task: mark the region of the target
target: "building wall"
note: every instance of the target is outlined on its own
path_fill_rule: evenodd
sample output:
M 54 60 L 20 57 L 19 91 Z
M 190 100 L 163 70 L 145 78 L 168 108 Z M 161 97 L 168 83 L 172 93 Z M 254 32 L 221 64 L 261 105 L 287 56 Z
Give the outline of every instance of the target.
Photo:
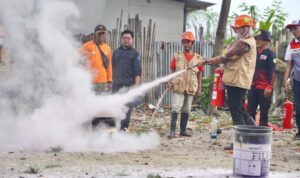
M 179 41 L 183 28 L 183 15 L 184 3 L 178 2 L 171 0 L 72 0 L 77 6 L 79 10 L 81 15 L 77 27 L 73 29 L 75 33 L 82 33 L 87 34 L 93 31 L 94 27 L 98 24 L 104 24 L 109 30 L 116 27 L 117 18 L 120 17 L 121 9 L 123 9 L 123 20 L 122 24 L 127 23 L 128 16 L 133 17 L 138 13 L 143 23 L 143 26 L 147 26 L 149 19 L 156 23 L 156 41 Z

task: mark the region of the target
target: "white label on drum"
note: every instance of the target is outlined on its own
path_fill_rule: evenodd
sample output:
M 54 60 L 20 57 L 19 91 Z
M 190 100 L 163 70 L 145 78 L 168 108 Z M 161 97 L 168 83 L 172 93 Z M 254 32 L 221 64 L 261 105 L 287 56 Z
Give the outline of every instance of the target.
M 234 173 L 236 174 L 252 176 L 260 176 L 262 172 L 262 167 L 269 167 L 269 162 L 271 158 L 271 145 L 263 144 L 242 144 L 235 142 L 234 147 L 233 157 L 234 159 Z

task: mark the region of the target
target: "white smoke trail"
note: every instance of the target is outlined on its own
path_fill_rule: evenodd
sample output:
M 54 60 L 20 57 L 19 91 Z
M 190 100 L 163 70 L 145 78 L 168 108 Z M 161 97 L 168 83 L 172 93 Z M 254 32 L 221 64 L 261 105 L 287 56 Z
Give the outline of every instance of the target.
M 142 94 L 143 94 L 152 88 L 160 84 L 168 81 L 176 76 L 181 74 L 185 72 L 187 70 L 182 70 L 177 72 L 176 72 L 165 77 L 160 78 L 150 83 L 145 84 L 139 87 L 136 87 L 130 90 L 124 97 L 124 101 L 126 102 L 134 100 L 134 99 Z
M 82 124 L 90 120 L 97 115 L 114 117 L 119 119 L 124 117 L 126 109 L 125 104 L 133 100 L 151 88 L 174 77 L 177 73 L 131 90 L 125 94 L 117 94 L 110 96 L 95 96 L 92 91 L 91 78 L 90 73 L 80 65 L 79 45 L 73 38 L 67 24 L 73 25 L 74 19 L 80 15 L 75 5 L 66 0 L 0 0 L 0 17 L 7 34 L 5 42 L 8 50 L 10 66 L 9 77 L 0 79 L 0 150 L 44 150 L 54 146 L 62 146 L 65 151 L 96 151 L 115 152 L 128 151 L 132 152 L 147 149 L 151 149 L 159 145 L 159 136 L 155 133 L 150 133 L 139 136 L 117 133 L 110 135 L 106 133 L 87 133 L 82 128 Z

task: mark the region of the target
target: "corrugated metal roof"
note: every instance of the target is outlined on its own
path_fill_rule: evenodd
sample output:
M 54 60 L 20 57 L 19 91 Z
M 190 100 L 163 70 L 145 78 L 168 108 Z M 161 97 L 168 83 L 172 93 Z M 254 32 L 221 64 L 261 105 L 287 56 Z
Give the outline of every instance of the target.
M 202 10 L 200 9 L 205 10 L 209 7 L 216 4 L 208 2 L 196 0 L 173 0 L 176 1 L 185 3 L 185 10 L 187 11 Z

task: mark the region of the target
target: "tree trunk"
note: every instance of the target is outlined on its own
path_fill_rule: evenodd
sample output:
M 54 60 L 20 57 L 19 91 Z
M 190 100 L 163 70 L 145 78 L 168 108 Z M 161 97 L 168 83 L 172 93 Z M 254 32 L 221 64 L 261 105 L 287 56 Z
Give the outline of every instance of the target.
M 221 10 L 218 23 L 216 35 L 215 42 L 213 49 L 213 56 L 216 56 L 221 55 L 223 48 L 225 35 L 227 23 L 228 18 L 230 9 L 231 1 L 232 0 L 223 0 L 222 3 Z M 212 66 L 211 71 L 211 78 L 210 91 L 210 99 L 211 97 L 213 85 L 214 71 L 216 67 L 217 66 Z M 218 115 L 216 107 L 209 105 L 208 110 L 208 115 L 209 115 L 213 114 Z

